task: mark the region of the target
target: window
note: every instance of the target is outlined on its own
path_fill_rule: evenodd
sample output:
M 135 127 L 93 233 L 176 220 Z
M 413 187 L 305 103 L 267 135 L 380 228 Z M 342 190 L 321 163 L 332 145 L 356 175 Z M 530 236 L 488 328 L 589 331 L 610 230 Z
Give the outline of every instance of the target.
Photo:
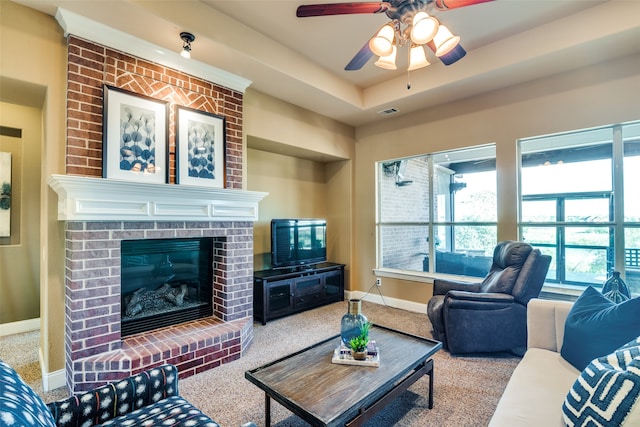
M 378 267 L 417 272 L 429 272 L 484 277 L 490 269 L 492 252 L 497 242 L 497 215 L 496 192 L 495 146 L 489 145 L 381 162 L 377 163 L 377 186 L 378 202 L 377 211 Z
M 640 294 L 640 267 L 638 263 L 640 248 L 640 203 L 633 193 L 634 187 L 640 178 L 640 122 L 562 134 L 519 140 L 521 164 L 520 197 L 520 237 L 553 258 L 547 277 L 547 284 L 567 288 L 583 288 L 589 285 L 601 286 L 613 270 L 619 271 L 634 294 Z

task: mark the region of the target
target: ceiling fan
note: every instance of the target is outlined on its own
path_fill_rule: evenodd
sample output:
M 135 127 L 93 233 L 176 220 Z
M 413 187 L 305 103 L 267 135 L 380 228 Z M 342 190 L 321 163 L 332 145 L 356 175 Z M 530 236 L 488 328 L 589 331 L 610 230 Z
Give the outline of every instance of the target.
M 386 69 L 396 70 L 395 58 L 398 48 L 407 45 L 409 52 L 409 71 L 429 65 L 424 49 L 425 44 L 445 65 L 451 65 L 465 56 L 466 52 L 460 44 L 460 37 L 454 36 L 446 26 L 441 24 L 437 19 L 428 13 L 435 9 L 442 11 L 469 6 L 495 0 L 390 0 L 381 2 L 360 2 L 302 5 L 297 8 L 297 17 L 303 18 L 321 16 L 351 14 L 375 14 L 384 13 L 392 20 L 380 28 L 355 55 L 345 68 L 346 71 L 359 70 L 375 55 L 380 56 L 374 65 Z

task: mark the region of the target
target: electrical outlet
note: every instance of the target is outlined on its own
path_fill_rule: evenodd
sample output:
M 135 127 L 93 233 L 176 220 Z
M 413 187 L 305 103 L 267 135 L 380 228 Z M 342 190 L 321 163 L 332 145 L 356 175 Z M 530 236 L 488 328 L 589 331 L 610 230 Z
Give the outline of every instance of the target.
M 376 278 L 376 280 L 375 285 L 379 287 L 382 285 L 381 278 Z

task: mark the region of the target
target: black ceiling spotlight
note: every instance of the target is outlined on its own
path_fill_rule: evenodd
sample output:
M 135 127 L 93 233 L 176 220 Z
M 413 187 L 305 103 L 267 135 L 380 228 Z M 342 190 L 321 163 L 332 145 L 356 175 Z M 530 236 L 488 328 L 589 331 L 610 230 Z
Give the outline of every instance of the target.
M 180 53 L 182 57 L 189 59 L 191 58 L 191 43 L 195 40 L 195 36 L 192 34 L 188 32 L 181 32 L 180 37 L 183 41 L 183 45 L 181 53 Z

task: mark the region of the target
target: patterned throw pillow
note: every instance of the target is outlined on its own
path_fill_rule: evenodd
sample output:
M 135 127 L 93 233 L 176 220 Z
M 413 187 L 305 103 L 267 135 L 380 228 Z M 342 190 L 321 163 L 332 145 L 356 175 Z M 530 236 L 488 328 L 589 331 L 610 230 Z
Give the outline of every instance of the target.
M 47 427 L 56 427 L 52 415 L 44 403 L 40 398 L 9 365 L 0 360 L 0 426 L 5 426 L 10 427 L 17 426 L 24 427 L 28 426 Z
M 640 426 L 640 336 L 611 354 L 594 360 L 583 370 L 566 397 L 562 407 L 564 420 L 567 426 L 573 427 L 586 426 L 594 427 L 599 426 Z

